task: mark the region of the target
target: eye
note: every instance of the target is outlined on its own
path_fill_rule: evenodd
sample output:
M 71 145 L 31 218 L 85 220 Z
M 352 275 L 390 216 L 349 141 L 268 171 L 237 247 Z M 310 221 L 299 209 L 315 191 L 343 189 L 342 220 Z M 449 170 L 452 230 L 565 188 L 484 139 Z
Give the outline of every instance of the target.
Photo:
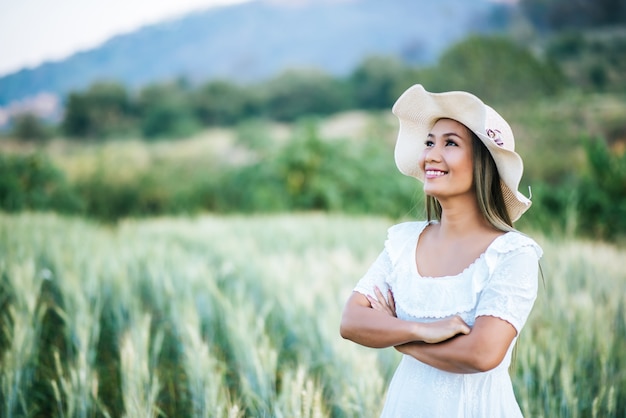
M 444 145 L 449 146 L 455 146 L 455 147 L 459 145 L 454 141 L 450 139 L 448 139 L 447 141 L 446 139 L 446 144 Z
M 430 147 L 434 146 L 434 142 L 431 140 L 429 139 L 425 141 L 425 145 L 426 147 Z

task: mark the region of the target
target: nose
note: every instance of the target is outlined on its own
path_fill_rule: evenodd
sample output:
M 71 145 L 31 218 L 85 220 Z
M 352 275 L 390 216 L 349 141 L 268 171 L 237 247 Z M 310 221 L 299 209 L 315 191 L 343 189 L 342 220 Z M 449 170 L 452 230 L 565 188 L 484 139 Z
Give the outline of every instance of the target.
M 436 146 L 428 147 L 424 150 L 424 160 L 427 162 L 440 162 L 441 160 L 441 155 L 439 147 L 435 145 Z

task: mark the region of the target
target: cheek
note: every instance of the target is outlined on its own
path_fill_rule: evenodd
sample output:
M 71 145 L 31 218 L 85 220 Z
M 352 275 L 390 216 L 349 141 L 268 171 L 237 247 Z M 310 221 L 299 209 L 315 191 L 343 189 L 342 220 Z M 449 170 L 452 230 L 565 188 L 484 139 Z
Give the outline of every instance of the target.
M 463 170 L 463 176 L 468 182 L 473 183 L 473 169 L 471 164 L 469 164 L 465 166 Z
M 462 171 L 471 175 L 473 174 L 473 163 L 472 156 L 473 155 L 465 153 L 467 154 L 460 155 L 457 161 L 457 165 L 460 169 Z

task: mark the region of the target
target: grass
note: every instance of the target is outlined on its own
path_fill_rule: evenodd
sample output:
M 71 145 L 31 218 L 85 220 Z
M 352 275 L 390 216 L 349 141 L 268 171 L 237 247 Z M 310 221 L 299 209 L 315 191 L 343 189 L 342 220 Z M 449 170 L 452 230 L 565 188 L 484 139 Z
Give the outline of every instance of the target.
M 127 220 L 115 226 L 103 226 L 77 218 L 27 213 L 18 215 L 0 215 L 0 361 L 0 415 L 7 417 L 258 417 L 376 417 L 381 410 L 387 385 L 399 358 L 396 351 L 367 349 L 340 339 L 338 329 L 342 306 L 354 285 L 380 251 L 389 219 L 317 214 L 258 216 L 213 216 Z M 623 270 L 624 249 L 596 242 L 551 240 L 537 235 L 546 253 L 542 263 L 545 278 L 535 308 L 520 338 L 512 375 L 517 397 L 527 417 L 623 417 L 626 411 L 626 279 Z

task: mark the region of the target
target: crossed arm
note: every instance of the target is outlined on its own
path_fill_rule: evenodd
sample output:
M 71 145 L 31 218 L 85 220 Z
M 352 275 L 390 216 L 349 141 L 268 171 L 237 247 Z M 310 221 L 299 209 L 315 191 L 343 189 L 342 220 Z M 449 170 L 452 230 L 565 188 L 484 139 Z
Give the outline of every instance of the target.
M 458 316 L 452 317 L 429 323 L 421 323 L 402 320 L 396 317 L 393 296 L 390 291 L 386 300 L 376 288 L 376 299 L 354 291 L 347 302 L 343 313 L 340 330 L 342 337 L 365 346 L 379 348 L 394 346 L 397 350 L 422 362 L 442 370 L 457 373 L 473 373 L 491 370 L 500 364 L 517 332 L 509 322 L 492 316 L 481 316 L 477 318 L 472 329 Z

